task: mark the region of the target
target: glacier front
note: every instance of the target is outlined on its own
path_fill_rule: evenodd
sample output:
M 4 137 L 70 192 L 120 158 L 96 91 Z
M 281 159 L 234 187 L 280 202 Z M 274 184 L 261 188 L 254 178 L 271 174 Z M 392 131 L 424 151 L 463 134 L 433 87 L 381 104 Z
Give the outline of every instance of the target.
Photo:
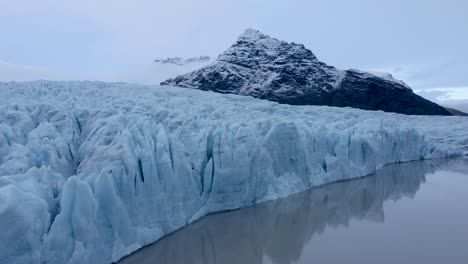
M 468 117 L 408 116 L 388 113 L 322 106 L 289 106 L 237 95 L 227 95 L 173 87 L 147 86 L 120 83 L 35 81 L 0 83 L 0 210 L 0 263 L 111 263 L 212 212 L 234 209 L 254 203 L 282 197 L 328 183 L 368 175 L 386 164 L 423 159 L 442 158 L 468 154 Z

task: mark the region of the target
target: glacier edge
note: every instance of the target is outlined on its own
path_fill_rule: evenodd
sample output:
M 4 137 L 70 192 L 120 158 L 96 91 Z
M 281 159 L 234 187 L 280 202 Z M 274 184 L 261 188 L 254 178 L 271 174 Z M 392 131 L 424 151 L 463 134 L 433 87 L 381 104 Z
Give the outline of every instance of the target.
M 422 159 L 442 158 L 466 154 L 468 149 L 468 123 L 465 117 L 438 117 L 410 116 L 345 108 L 313 106 L 289 106 L 236 95 L 225 95 L 179 88 L 96 82 L 57 82 L 40 81 L 24 83 L 0 83 L 1 100 L 0 117 L 0 226 L 10 226 L 0 240 L 0 262 L 39 263 L 111 263 L 212 212 L 234 209 L 254 203 L 282 197 L 327 183 L 364 176 L 387 164 Z

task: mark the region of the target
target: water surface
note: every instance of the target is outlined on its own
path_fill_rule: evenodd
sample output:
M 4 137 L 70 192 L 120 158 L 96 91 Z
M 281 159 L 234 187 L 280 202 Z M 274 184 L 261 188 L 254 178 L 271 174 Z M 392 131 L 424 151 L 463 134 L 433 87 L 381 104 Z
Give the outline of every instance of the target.
M 197 263 L 204 264 L 321 263 L 422 263 L 426 264 L 433 263 L 468 264 L 468 158 L 459 159 L 423 161 L 386 166 L 373 175 L 363 178 L 328 185 L 282 199 L 258 204 L 238 210 L 206 216 L 200 220 L 123 259 L 119 264 L 184 264 Z

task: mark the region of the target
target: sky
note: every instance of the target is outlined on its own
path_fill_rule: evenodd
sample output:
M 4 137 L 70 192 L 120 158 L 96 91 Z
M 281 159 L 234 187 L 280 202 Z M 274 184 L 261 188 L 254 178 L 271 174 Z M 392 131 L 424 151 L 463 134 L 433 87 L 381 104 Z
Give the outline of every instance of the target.
M 253 28 L 279 39 L 303 44 L 314 52 L 320 60 L 343 69 L 353 68 L 365 70 L 390 72 L 397 78 L 406 82 L 418 93 L 432 100 L 454 103 L 468 102 L 468 14 L 468 0 L 395 0 L 391 1 L 361 0 L 175 0 L 167 1 L 143 0 L 0 0 L 0 81 L 13 80 L 58 79 L 87 79 L 109 81 L 129 81 L 131 76 L 140 76 L 151 73 L 148 68 L 156 57 L 187 57 L 205 55 L 215 57 L 229 47 L 246 28 Z

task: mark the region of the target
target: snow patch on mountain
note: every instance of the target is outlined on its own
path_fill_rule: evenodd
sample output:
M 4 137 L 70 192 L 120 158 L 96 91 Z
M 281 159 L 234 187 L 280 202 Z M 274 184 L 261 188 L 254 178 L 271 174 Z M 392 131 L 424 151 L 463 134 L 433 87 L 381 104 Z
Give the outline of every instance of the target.
M 22 83 L 0 83 L 0 216 L 0 225 L 5 227 L 0 238 L 0 263 L 111 263 L 210 213 L 237 208 L 262 201 L 283 197 L 319 185 L 366 175 L 387 164 L 413 160 L 449 157 L 468 153 L 468 123 L 464 117 L 444 117 L 410 116 L 345 108 L 282 105 L 254 98 L 170 87 L 94 82 L 58 82 L 39 81 Z
M 371 71 L 366 72 L 368 73 L 378 77 L 390 82 L 394 82 L 400 84 L 400 85 L 409 89 L 411 89 L 406 83 L 402 81 L 395 78 L 392 74 L 385 72 Z M 362 73 L 365 73 L 361 71 L 359 71 Z M 356 71 L 358 70 L 353 70 Z
M 155 59 L 154 62 L 160 64 L 172 64 L 182 66 L 186 64 L 195 63 L 205 63 L 210 61 L 212 59 L 208 56 L 200 56 L 196 57 L 193 57 L 185 59 L 183 58 L 177 57 L 173 57 L 164 59 L 158 58 L 160 59 Z

